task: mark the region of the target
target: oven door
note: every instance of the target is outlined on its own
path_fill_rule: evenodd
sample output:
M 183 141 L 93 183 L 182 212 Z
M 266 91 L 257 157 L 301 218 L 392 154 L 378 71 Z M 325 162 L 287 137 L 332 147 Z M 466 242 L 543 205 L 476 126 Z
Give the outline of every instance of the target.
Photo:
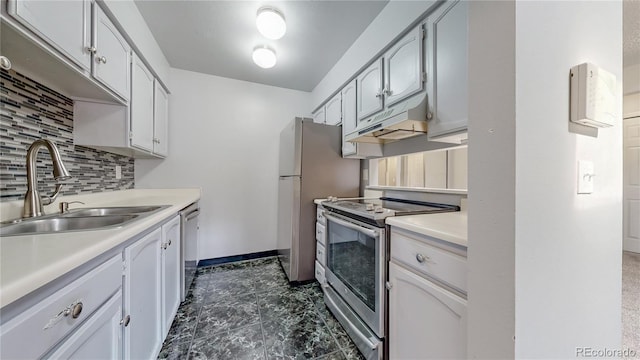
M 385 228 L 381 228 L 371 225 L 334 213 L 325 213 L 326 220 L 327 258 L 326 278 L 328 283 L 360 317 L 380 338 L 384 338 L 384 310 L 385 306 L 384 283 L 386 276 L 385 256 L 386 252 L 386 239 Z

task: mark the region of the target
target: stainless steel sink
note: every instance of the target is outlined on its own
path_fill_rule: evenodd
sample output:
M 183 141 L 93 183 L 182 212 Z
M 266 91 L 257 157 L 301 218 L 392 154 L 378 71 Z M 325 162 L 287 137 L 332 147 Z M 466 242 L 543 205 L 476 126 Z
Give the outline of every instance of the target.
M 0 236 L 35 234 L 58 232 L 77 231 L 93 229 L 103 229 L 121 226 L 138 218 L 141 215 L 132 214 L 127 215 L 93 216 L 77 217 L 65 217 L 62 215 L 49 216 L 33 219 L 29 219 L 5 225 L 0 228 Z
M 145 214 L 157 211 L 168 206 L 132 206 L 130 207 L 112 207 L 90 208 L 81 208 L 70 210 L 60 216 L 65 217 L 74 217 L 97 216 L 122 215 L 135 214 Z

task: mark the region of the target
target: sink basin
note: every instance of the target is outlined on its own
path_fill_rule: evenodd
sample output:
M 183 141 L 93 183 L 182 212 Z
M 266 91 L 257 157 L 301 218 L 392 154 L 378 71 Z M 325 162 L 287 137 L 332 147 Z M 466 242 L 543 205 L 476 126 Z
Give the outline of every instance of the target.
M 62 232 L 111 228 L 123 225 L 136 219 L 140 215 L 132 214 L 127 215 L 93 216 L 77 217 L 64 217 L 60 215 L 35 219 L 29 219 L 0 227 L 0 236 L 52 233 L 53 232 Z
M 168 206 L 132 206 L 130 207 L 112 207 L 90 208 L 79 208 L 71 210 L 61 215 L 63 217 L 75 217 L 98 216 L 123 215 L 136 214 L 145 214 L 153 212 Z

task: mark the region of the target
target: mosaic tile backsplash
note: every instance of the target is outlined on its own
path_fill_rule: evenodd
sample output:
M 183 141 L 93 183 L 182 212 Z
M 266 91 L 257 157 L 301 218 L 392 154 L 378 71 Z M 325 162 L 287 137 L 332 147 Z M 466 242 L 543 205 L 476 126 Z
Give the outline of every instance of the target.
M 0 70 L 0 201 L 6 201 L 23 199 L 27 188 L 26 167 L 26 157 L 27 151 L 32 142 L 41 138 L 53 141 L 59 149 L 62 159 L 72 178 L 63 182 L 63 195 L 130 189 L 134 187 L 134 159 L 73 144 L 73 100 L 13 70 Z M 38 184 L 42 195 L 51 195 L 55 187 L 51 161 L 47 149 L 42 147 L 38 155 Z M 115 165 L 122 166 L 122 179 L 115 179 Z

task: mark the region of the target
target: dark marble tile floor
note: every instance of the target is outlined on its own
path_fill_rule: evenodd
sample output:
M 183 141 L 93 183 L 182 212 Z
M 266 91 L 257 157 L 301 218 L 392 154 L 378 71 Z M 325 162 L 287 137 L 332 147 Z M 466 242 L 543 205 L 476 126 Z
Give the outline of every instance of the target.
M 299 286 L 290 286 L 276 256 L 254 260 L 238 262 L 199 269 L 185 302 L 181 304 L 158 358 L 163 359 L 319 359 L 327 360 L 364 359 L 343 329 L 324 304 L 320 286 L 316 283 Z

